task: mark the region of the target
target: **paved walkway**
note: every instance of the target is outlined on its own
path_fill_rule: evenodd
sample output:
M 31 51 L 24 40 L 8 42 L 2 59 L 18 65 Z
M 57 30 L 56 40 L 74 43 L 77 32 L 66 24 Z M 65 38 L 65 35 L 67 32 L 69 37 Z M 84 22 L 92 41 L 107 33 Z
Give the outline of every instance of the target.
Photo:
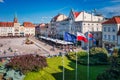
M 53 46 L 51 46 L 43 42 L 42 42 L 34 37 L 30 37 L 29 39 L 35 43 L 35 45 L 41 48 L 45 51 L 50 55 L 55 55 L 60 53 L 58 52 L 63 52 L 63 50 L 60 50 L 54 47 L 54 49 L 54 51 L 50 50 L 53 48 Z
M 44 50 L 50 55 L 55 55 L 59 54 L 59 52 L 65 53 L 64 52 L 64 51 L 59 49 L 55 47 L 54 48 L 55 50 L 54 51 L 50 50 L 54 47 L 52 46 L 47 44 L 39 40 L 34 37 L 30 37 L 28 38 L 36 44 L 36 45 Z M 76 51 L 76 52 L 82 49 L 80 48 L 75 49 L 73 50 Z

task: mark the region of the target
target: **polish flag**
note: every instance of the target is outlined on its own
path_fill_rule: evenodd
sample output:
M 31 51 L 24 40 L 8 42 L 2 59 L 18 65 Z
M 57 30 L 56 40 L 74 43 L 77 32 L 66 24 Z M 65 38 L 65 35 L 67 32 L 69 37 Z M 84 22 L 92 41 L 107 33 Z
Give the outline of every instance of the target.
M 88 38 L 89 40 L 93 40 L 93 36 L 90 32 L 88 35 Z
M 81 41 L 88 42 L 87 38 L 86 37 L 83 33 L 77 32 L 77 41 Z

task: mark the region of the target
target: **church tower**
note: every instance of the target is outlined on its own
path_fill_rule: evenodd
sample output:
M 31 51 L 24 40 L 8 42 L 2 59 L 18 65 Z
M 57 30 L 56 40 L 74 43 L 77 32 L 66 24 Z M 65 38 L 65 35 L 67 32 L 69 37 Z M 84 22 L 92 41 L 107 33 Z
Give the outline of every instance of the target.
M 17 14 L 15 14 L 14 19 L 14 23 L 18 23 Z

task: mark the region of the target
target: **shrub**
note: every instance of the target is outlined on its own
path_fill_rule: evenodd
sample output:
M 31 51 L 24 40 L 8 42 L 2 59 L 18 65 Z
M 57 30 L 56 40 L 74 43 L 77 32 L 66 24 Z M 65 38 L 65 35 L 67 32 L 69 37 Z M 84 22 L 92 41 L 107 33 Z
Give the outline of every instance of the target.
M 16 70 L 20 70 L 21 72 L 25 74 L 26 73 L 32 71 L 38 71 L 43 68 L 47 66 L 46 58 L 42 56 L 36 55 L 26 55 L 22 56 L 17 56 L 11 59 L 9 63 L 6 64 L 7 69 L 8 68 L 12 68 Z
M 108 60 L 107 51 L 105 49 L 101 48 L 93 48 L 89 51 L 91 51 L 89 55 L 89 63 L 90 65 L 103 64 L 108 64 Z M 88 52 L 84 51 L 79 51 L 81 52 L 77 52 L 77 59 L 80 64 L 85 64 L 85 66 L 88 62 Z M 76 57 L 75 52 L 71 52 L 69 55 L 70 59 L 75 60 L 76 60 Z
M 120 70 L 116 69 L 110 69 L 108 70 L 107 70 L 104 72 L 98 75 L 96 80 L 119 80 L 120 76 L 119 78 L 120 74 Z
M 104 48 L 96 47 L 90 49 L 90 54 L 94 54 L 92 55 L 99 53 L 103 53 L 108 55 L 108 51 Z

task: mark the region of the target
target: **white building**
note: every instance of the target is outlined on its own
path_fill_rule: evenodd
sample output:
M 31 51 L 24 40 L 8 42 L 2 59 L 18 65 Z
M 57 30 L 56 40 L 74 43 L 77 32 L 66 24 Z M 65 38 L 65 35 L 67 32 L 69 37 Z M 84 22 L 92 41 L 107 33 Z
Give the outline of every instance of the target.
M 97 41 L 97 46 L 102 46 L 102 25 L 101 23 L 103 22 L 104 18 L 103 16 L 96 16 L 92 14 L 88 13 L 84 11 L 78 12 L 74 12 L 76 11 L 71 10 L 67 19 L 67 16 L 66 18 L 62 17 L 60 17 L 64 19 L 60 21 L 55 20 L 57 21 L 52 21 L 51 24 L 51 25 L 53 28 L 52 30 L 56 31 L 57 33 L 58 34 L 62 36 L 63 36 L 63 32 L 69 32 L 73 34 L 76 34 L 76 32 L 81 32 L 85 34 L 89 31 L 94 35 L 94 37 Z M 83 42 L 82 45 L 83 47 L 86 46 L 86 44 L 85 46 Z M 53 20 L 57 19 L 58 18 L 54 17 L 55 19 L 53 19 Z M 92 46 L 92 40 L 90 45 Z
M 15 15 L 15 17 L 13 21 L 14 22 L 0 22 L 0 35 L 1 37 L 5 36 L 3 37 L 12 36 L 22 36 L 31 35 L 35 35 L 35 29 L 34 25 L 30 22 L 24 22 L 22 26 L 20 24 L 18 21 L 17 17 Z
M 63 33 L 66 31 L 68 31 L 67 28 L 68 30 L 68 26 L 69 22 L 67 20 L 67 16 L 66 16 L 63 14 L 59 14 L 54 17 L 52 19 L 50 23 L 50 25 L 49 30 L 48 30 L 50 35 L 55 38 L 63 38 Z
M 120 27 L 120 17 L 116 17 L 118 16 L 114 17 L 104 22 L 103 23 L 102 36 L 102 46 L 106 48 L 109 48 L 117 46 L 117 41 L 119 41 L 119 38 L 117 38 L 117 34 Z
M 120 46 L 120 28 L 119 26 L 119 30 L 117 34 L 117 45 Z

